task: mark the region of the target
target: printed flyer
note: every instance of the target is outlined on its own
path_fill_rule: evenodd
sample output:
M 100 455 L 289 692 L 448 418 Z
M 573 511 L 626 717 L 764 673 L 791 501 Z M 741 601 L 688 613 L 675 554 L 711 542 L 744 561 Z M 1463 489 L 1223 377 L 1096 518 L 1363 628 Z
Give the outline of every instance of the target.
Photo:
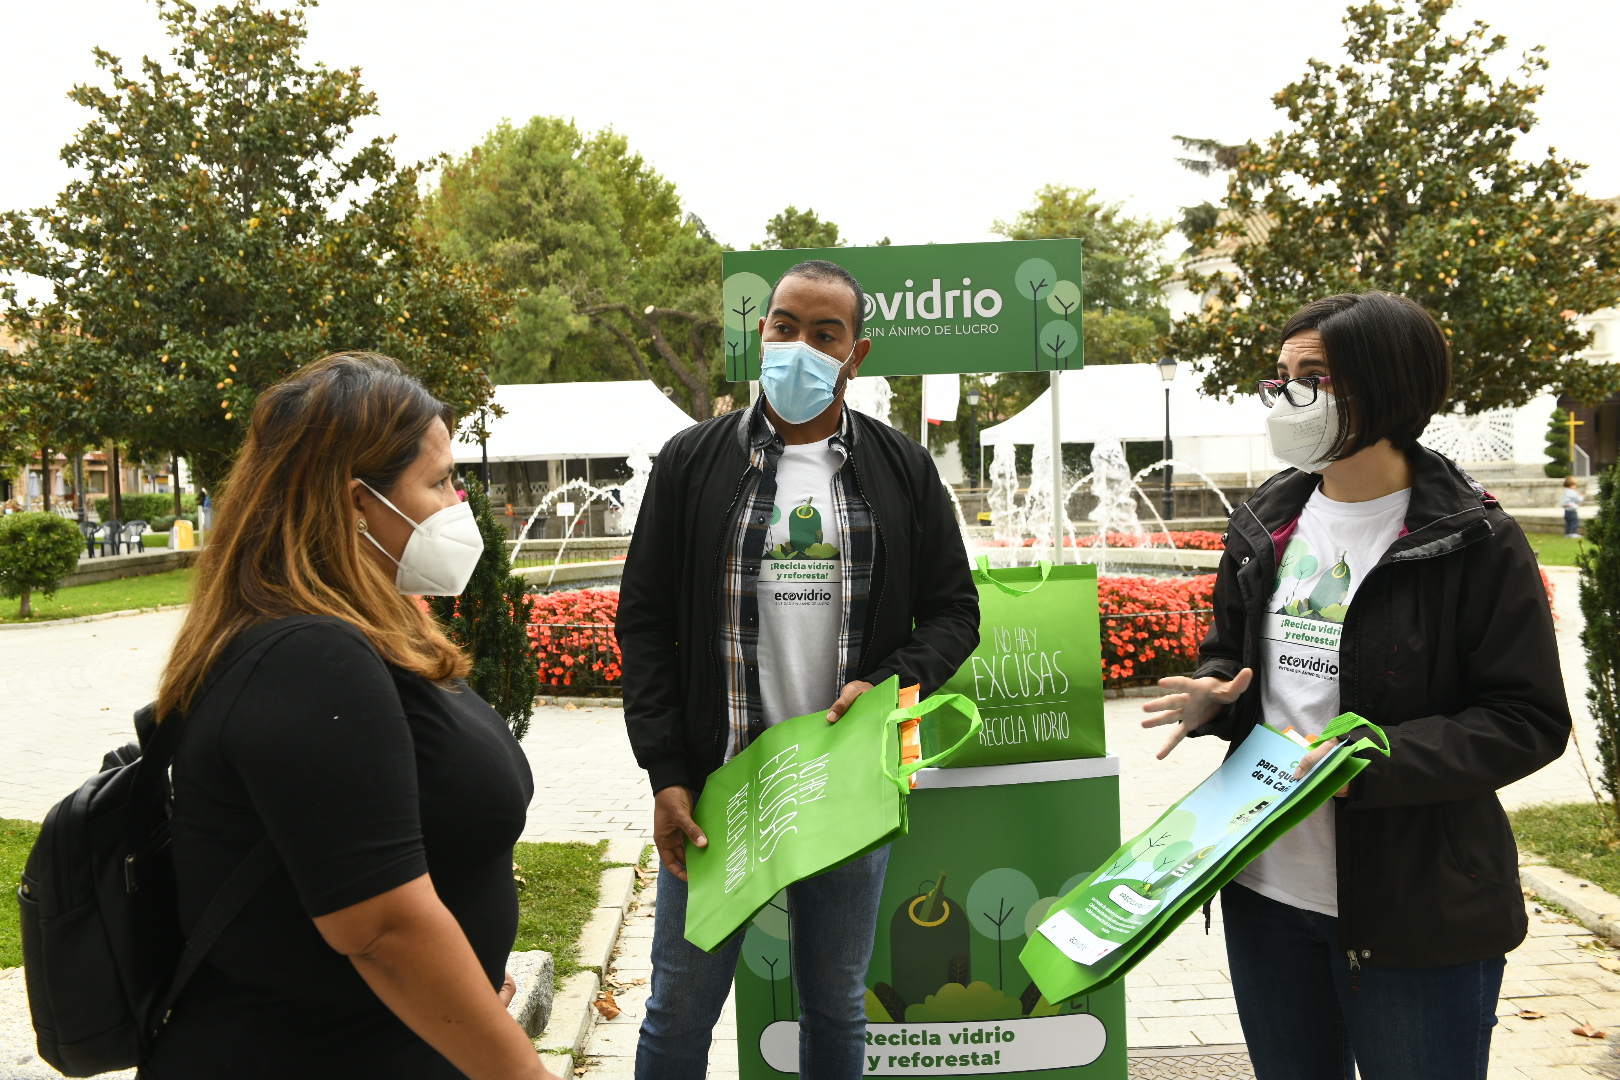
M 1297 783 L 1292 776 L 1307 748 L 1285 735 L 1260 724 L 1214 773 L 1053 907 L 1023 951 L 1022 960 L 1049 1001 L 1059 1001 L 1107 984 L 1120 977 L 1185 917 L 1273 841 L 1329 799 L 1368 764 L 1352 754 L 1367 747 L 1389 752 L 1368 739 L 1338 746 Z M 1354 714 L 1345 714 L 1328 726 L 1323 738 L 1358 730 L 1378 731 Z

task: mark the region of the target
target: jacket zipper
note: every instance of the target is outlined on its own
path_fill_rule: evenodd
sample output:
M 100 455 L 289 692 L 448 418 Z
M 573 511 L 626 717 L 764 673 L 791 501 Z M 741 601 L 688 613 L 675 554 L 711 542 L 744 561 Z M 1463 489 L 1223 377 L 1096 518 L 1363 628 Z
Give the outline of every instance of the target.
M 744 485 L 755 468 L 750 461 L 738 481 L 731 504 L 726 513 L 726 528 L 722 536 L 724 541 L 716 547 L 714 573 L 711 579 L 711 609 L 715 622 L 715 633 L 711 635 L 709 643 L 714 682 L 724 702 L 727 691 L 722 681 L 717 651 L 716 640 L 722 616 L 719 606 L 720 594 L 718 583 L 721 572 L 723 553 L 727 551 L 735 533 L 736 519 L 735 515 Z M 725 736 L 729 728 L 729 716 L 723 708 L 721 722 L 716 725 L 713 755 L 715 769 L 723 764 Z
M 879 586 L 879 593 L 872 599 L 870 611 L 863 630 L 862 651 L 857 663 L 856 677 L 864 674 L 880 602 L 887 583 L 887 576 L 885 572 Z M 860 476 L 854 453 L 854 438 L 852 437 L 850 462 L 858 493 L 872 515 L 873 524 L 878 536 L 880 549 L 886 550 L 880 518 L 871 500 L 867 498 Z M 874 552 L 874 572 L 877 564 L 876 552 Z
M 1360 967 L 1355 949 L 1347 949 L 1346 953 L 1350 968 L 1350 989 L 1352 994 L 1358 993 Z

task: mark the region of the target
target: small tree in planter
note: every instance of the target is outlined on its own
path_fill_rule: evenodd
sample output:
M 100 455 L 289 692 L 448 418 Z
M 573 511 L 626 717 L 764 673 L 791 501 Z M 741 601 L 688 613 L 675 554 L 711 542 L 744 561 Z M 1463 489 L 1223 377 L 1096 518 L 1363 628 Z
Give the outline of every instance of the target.
M 1601 473 L 1598 514 L 1588 523 L 1586 542 L 1577 558 L 1580 569 L 1580 603 L 1585 624 L 1580 637 L 1586 653 L 1589 679 L 1588 699 L 1592 715 L 1598 726 L 1598 745 L 1602 769 L 1602 784 L 1610 796 L 1612 810 L 1620 797 L 1620 503 L 1616 469 L 1611 468 Z
M 38 512 L 27 512 L 0 517 L 0 593 L 9 598 L 21 597 L 20 616 L 31 617 L 31 593 L 37 591 L 49 596 L 54 594 L 61 580 L 76 569 L 83 542 L 80 531 L 74 522 L 57 514 Z
M 468 479 L 467 496 L 483 537 L 484 551 L 463 593 L 458 597 L 429 597 L 429 607 L 452 640 L 470 655 L 474 663 L 468 678 L 471 688 L 492 705 L 508 723 L 516 739 L 526 735 L 540 686 L 538 647 L 529 634 L 533 603 L 524 580 L 511 574 L 506 530 L 495 518 L 484 487 L 475 479 Z

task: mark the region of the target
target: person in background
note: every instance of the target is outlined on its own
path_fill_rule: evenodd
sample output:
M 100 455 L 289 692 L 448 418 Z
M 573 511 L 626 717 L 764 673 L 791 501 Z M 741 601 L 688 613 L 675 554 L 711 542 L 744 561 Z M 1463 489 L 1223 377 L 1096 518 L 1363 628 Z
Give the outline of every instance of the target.
M 1565 537 L 1570 538 L 1579 536 L 1579 519 L 1578 508 L 1584 500 L 1579 488 L 1578 480 L 1573 476 L 1568 476 L 1564 480 L 1560 506 L 1563 508 Z
M 893 676 L 929 695 L 965 663 L 978 644 L 978 597 L 950 498 L 926 449 L 888 425 L 845 407 L 844 392 L 872 345 L 862 334 L 865 295 L 853 275 L 830 261 L 808 261 L 791 268 L 775 285 L 761 320 L 760 401 L 688 429 L 664 445 L 651 472 L 624 570 L 616 629 L 623 657 L 626 722 L 632 746 L 655 794 L 654 837 L 661 863 L 652 957 L 652 987 L 637 1049 L 636 1080 L 703 1080 L 714 1027 L 730 989 L 744 939 L 741 933 L 710 955 L 685 940 L 687 846 L 708 844 L 690 815 L 707 777 L 770 725 L 818 711 L 836 723 L 863 692 Z M 865 1074 L 865 985 L 888 854 L 887 847 L 787 888 L 800 1016 L 800 1075 L 807 1080 L 852 1080 Z M 812 569 L 825 577 L 807 590 L 802 575 Z
M 260 395 L 224 494 L 220 527 L 200 556 L 197 589 L 161 683 L 157 712 L 163 724 L 184 723 L 173 765 L 172 846 L 182 930 L 188 934 L 229 874 L 268 839 L 282 863 L 219 937 L 179 999 L 141 1075 L 150 1080 L 349 1080 L 360 1076 L 440 1080 L 552 1080 L 526 1034 L 504 1008 L 515 989 L 504 969 L 519 922 L 512 856 L 534 788 L 526 757 L 501 717 L 464 682 L 470 663 L 418 604 L 418 595 L 459 595 L 483 551 L 477 521 L 452 490 L 451 412 L 394 361 L 368 352 L 333 355 L 302 368 Z M 253 664 L 238 695 L 210 693 L 210 676 L 237 661 Z
M 1560 757 L 1572 727 L 1549 603 L 1534 555 L 1517 523 L 1453 462 L 1417 442 L 1430 419 L 1448 400 L 1450 357 L 1445 335 L 1430 314 L 1403 296 L 1370 292 L 1334 296 L 1305 305 L 1282 329 L 1275 378 L 1260 383 L 1272 452 L 1289 465 L 1232 514 L 1214 591 L 1214 616 L 1194 675 L 1159 680 L 1167 695 L 1147 703 L 1145 726 L 1174 725 L 1161 759 L 1186 736 L 1211 734 L 1237 745 L 1260 723 L 1314 737 L 1340 713 L 1355 712 L 1388 737 L 1390 756 L 1376 755 L 1353 782 L 1251 862 L 1220 894 L 1234 998 L 1258 1080 L 1484 1080 L 1505 960 L 1528 931 L 1514 839 L 1496 792 Z M 1302 776 L 1338 742 L 1332 739 L 1302 755 L 1295 777 Z

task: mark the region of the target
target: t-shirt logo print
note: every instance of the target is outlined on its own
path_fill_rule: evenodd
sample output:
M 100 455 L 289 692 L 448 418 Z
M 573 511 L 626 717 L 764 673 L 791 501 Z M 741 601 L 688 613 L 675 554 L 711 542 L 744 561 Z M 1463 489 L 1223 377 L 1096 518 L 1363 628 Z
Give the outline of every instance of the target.
M 838 547 L 824 542 L 823 520 L 820 511 L 813 506 L 813 497 L 807 497 L 804 503 L 792 509 L 788 514 L 788 537 L 769 550 L 765 557 L 773 559 L 835 559 L 839 557 Z M 780 521 L 781 509 L 773 506 L 772 525 L 776 525 Z
M 1334 565 L 1318 579 L 1306 598 L 1296 598 L 1293 593 L 1275 612 L 1280 615 L 1343 624 L 1347 608 L 1347 600 L 1352 588 L 1352 575 L 1346 560 L 1348 553 L 1342 551 Z M 1304 540 L 1296 537 L 1290 541 L 1278 569 L 1275 591 L 1281 591 L 1285 580 L 1296 580 L 1295 593 L 1317 574 L 1320 564 Z

